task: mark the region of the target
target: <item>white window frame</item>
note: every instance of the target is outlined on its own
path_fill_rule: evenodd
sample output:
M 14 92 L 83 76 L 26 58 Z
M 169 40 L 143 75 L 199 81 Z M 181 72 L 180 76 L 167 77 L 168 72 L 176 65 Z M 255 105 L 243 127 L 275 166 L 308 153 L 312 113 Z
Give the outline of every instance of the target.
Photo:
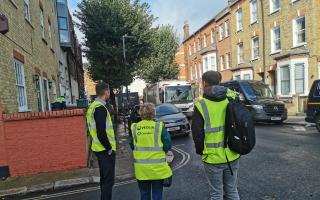
M 49 38 L 50 48 L 53 49 L 52 33 L 51 24 L 50 22 L 48 28 L 48 32 Z
M 208 47 L 207 46 L 207 35 L 205 33 L 203 37 L 204 43 L 204 48 Z
M 246 70 L 238 71 L 233 73 L 233 80 L 237 80 L 241 79 L 239 80 L 244 80 L 244 76 L 246 75 L 250 75 L 250 80 L 253 80 L 253 70 L 252 70 L 248 69 L 250 70 Z M 238 78 L 240 79 L 237 79 Z
M 219 61 L 220 59 L 220 69 L 221 71 L 225 69 L 225 62 L 224 55 L 221 55 Z
M 305 90 L 306 84 L 305 86 L 305 82 L 304 78 L 305 80 L 305 74 L 304 76 L 305 72 L 305 71 L 304 67 L 305 69 L 304 63 L 296 63 L 294 67 L 295 67 L 295 78 L 294 80 L 295 84 L 295 88 L 296 94 L 303 94 L 306 92 L 304 92 Z M 303 66 L 303 72 L 302 70 L 303 76 L 303 77 L 298 79 L 296 73 L 297 75 L 297 66 Z M 301 80 L 300 81 L 302 80 L 303 88 L 302 92 L 300 92 L 298 93 L 297 90 L 297 81 Z
M 215 31 L 213 28 L 211 31 L 211 44 L 214 44 L 215 40 Z
M 226 69 L 230 69 L 231 65 L 230 67 L 231 59 L 231 53 L 227 53 L 226 56 Z
M 225 26 L 222 22 L 222 24 L 220 24 L 219 29 L 219 39 L 220 41 L 224 39 L 225 35 Z
M 295 66 L 298 64 L 303 64 L 304 66 L 304 93 L 302 94 L 297 94 L 300 96 L 308 96 L 308 81 L 309 83 L 308 76 L 308 69 L 309 67 L 308 58 L 295 58 L 297 59 L 293 59 L 280 62 L 277 63 L 277 95 L 281 97 L 291 97 L 296 94 L 295 85 Z M 281 93 L 281 75 L 280 68 L 284 66 L 289 66 L 290 70 L 290 93 L 289 95 L 285 95 Z
M 270 4 L 269 11 L 270 9 L 270 14 L 272 14 L 280 10 L 281 8 L 281 0 L 279 0 L 279 7 L 278 8 L 274 8 L 275 4 L 274 1 L 276 0 L 269 0 L 269 6 Z
M 293 40 L 293 47 L 301 46 L 306 44 L 306 19 L 305 16 L 300 16 L 296 18 L 295 18 L 292 23 Z M 304 19 L 305 27 L 305 29 L 297 30 L 298 25 L 297 21 L 303 18 Z M 300 42 L 298 41 L 299 39 L 299 34 L 300 32 L 304 34 L 304 37 L 305 41 Z
M 41 36 L 43 40 L 45 37 L 45 28 L 44 17 L 44 13 L 41 7 L 40 10 L 40 26 Z
M 24 112 L 28 111 L 28 106 L 26 89 L 26 85 L 24 68 L 24 64 L 21 62 L 15 59 L 14 60 L 14 65 L 16 84 L 16 88 L 17 96 L 18 108 L 19 112 Z
M 271 30 L 271 54 L 277 53 L 281 51 L 281 29 L 280 26 L 276 26 L 278 27 L 273 27 Z M 276 36 L 275 32 L 277 31 L 275 30 L 279 30 L 280 34 L 279 33 L 279 38 L 274 37 Z M 277 45 L 277 44 L 275 43 L 280 42 L 280 48 L 278 49 L 276 49 Z
M 203 58 L 203 62 L 204 68 L 205 71 L 209 71 L 209 66 L 208 57 L 207 56 Z
M 192 54 L 192 48 L 190 44 L 188 47 L 189 52 L 189 56 L 193 55 Z
M 48 104 L 48 110 L 45 109 L 47 108 L 44 108 L 44 111 L 51 111 L 50 95 L 49 80 L 47 78 L 43 77 L 42 76 L 43 82 L 43 83 L 46 82 L 46 86 L 47 90 L 46 92 L 44 91 L 45 89 L 43 86 L 43 94 L 45 95 L 47 92 L 47 100 L 49 101 L 45 102 L 46 99 L 44 95 L 43 98 L 44 103 L 43 105 L 44 107 L 47 102 Z
M 30 23 L 31 21 L 30 6 L 30 4 L 29 0 L 24 0 L 24 15 L 25 19 L 29 21 Z
M 240 64 L 244 63 L 244 46 L 243 42 L 242 42 L 238 44 L 237 47 L 237 60 L 238 64 Z M 239 48 L 242 46 L 242 49 Z M 243 51 L 240 51 L 241 50 Z
M 207 56 L 210 58 L 210 70 L 217 71 L 216 55 L 216 54 L 211 54 Z
M 229 37 L 230 35 L 230 20 L 226 20 L 228 21 L 225 21 L 225 38 Z
M 252 45 L 252 51 L 251 49 L 252 60 L 255 60 L 259 58 L 259 37 L 257 36 L 252 38 L 252 43 L 251 41 Z M 255 42 L 257 42 L 257 44 L 255 47 Z M 255 55 L 255 54 L 257 50 L 257 55 Z
M 197 40 L 197 51 L 200 51 L 201 49 L 201 41 L 199 37 Z
M 242 31 L 243 29 L 243 12 L 242 8 L 239 8 L 236 13 L 236 30 L 238 31 Z
M 250 20 L 251 24 L 256 23 L 258 19 L 258 4 L 257 0 L 252 0 L 250 4 Z

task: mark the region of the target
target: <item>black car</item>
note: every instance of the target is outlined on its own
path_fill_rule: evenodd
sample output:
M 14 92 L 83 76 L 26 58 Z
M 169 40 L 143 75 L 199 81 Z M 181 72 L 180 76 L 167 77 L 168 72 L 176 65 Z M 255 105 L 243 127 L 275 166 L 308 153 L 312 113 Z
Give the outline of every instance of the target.
M 238 93 L 239 93 L 239 98 L 252 113 L 256 122 L 272 122 L 277 124 L 281 124 L 285 120 L 287 119 L 287 109 L 285 108 L 285 104 L 281 101 L 277 101 L 270 89 L 267 85 L 260 81 L 239 80 L 230 81 L 221 83 L 221 85 L 226 87 Z
M 315 80 L 313 83 L 313 84 L 309 93 L 307 106 L 306 115 L 307 115 L 305 120 L 310 123 L 316 123 L 316 126 L 319 132 L 320 132 L 320 80 Z
M 172 104 L 163 104 L 156 106 L 156 121 L 159 121 L 164 122 L 165 126 L 170 134 L 170 135 L 174 136 L 179 135 L 183 135 L 187 136 L 191 133 L 190 126 L 189 122 L 185 115 L 175 106 Z M 135 106 L 135 108 L 131 111 L 130 116 L 130 120 L 132 123 L 136 123 L 140 121 L 141 121 L 141 117 L 140 117 L 138 112 L 139 108 L 139 106 Z

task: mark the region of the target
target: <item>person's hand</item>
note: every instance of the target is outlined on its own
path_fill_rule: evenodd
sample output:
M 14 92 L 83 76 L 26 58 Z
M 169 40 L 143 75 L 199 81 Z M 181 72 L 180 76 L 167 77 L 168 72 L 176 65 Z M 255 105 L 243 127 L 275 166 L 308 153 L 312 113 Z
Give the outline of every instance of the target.
M 113 150 L 111 148 L 108 152 L 109 157 L 111 155 L 112 155 Z

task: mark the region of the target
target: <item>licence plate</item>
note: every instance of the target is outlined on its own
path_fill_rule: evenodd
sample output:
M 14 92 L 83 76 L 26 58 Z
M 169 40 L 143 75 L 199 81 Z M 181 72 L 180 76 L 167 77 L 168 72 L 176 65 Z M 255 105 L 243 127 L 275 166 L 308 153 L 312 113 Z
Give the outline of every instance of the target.
M 272 122 L 273 121 L 277 121 L 281 120 L 281 117 L 271 117 Z
M 169 131 L 173 131 L 180 130 L 180 127 L 171 127 L 166 129 Z

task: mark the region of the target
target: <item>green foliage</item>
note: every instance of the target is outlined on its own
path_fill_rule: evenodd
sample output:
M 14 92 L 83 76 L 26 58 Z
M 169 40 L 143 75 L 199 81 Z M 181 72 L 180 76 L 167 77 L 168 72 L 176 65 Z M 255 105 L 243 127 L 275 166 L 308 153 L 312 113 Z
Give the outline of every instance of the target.
M 168 26 L 162 26 L 155 30 L 154 36 L 152 38 L 152 49 L 149 56 L 143 59 L 140 64 L 139 71 L 139 76 L 147 82 L 152 83 L 157 82 L 161 80 L 178 79 L 177 78 L 179 71 L 179 65 L 175 62 L 175 58 L 176 50 L 178 46 L 178 38 L 176 34 L 171 26 L 167 25 Z
M 88 70 L 91 77 L 94 81 L 104 81 L 110 84 L 111 88 L 118 88 L 125 83 L 126 78 L 130 84 L 132 81 L 141 59 L 149 56 L 152 39 L 153 30 L 152 25 L 155 20 L 154 16 L 150 14 L 150 9 L 148 4 L 139 2 L 139 0 L 83 0 L 78 6 L 79 11 L 74 14 L 80 21 L 77 25 L 86 37 L 84 43 L 86 56 L 90 62 L 90 66 Z M 126 34 L 135 37 L 126 39 L 128 75 L 125 76 L 123 64 L 123 55 L 122 36 Z

